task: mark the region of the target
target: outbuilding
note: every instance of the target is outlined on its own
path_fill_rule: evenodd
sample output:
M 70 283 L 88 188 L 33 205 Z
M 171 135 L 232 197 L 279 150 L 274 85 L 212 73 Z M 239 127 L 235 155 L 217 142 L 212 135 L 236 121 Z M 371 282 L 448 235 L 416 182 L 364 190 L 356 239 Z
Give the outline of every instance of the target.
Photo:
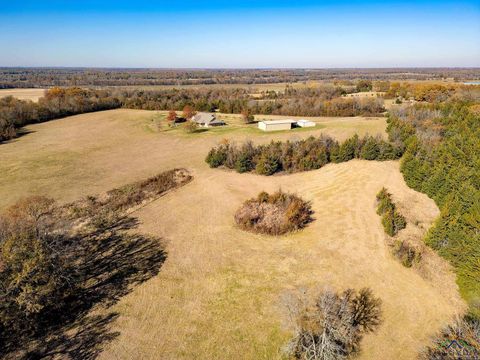
M 315 127 L 316 125 L 316 123 L 312 121 L 303 119 L 297 121 L 297 126 L 302 127 Z
M 258 124 L 258 128 L 264 131 L 273 131 L 286 130 L 290 130 L 295 122 L 295 120 L 290 120 L 286 119 L 284 120 L 260 121 Z

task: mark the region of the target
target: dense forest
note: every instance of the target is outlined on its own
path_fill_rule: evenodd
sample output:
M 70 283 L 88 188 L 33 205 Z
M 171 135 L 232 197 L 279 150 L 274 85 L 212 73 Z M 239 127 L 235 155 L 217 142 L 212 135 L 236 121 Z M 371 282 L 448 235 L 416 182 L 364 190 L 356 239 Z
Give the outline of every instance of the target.
M 480 158 L 480 115 L 475 104 L 467 102 L 455 102 L 438 105 L 420 105 L 393 112 L 389 119 L 388 129 L 390 140 L 405 149 L 401 164 L 401 170 L 408 185 L 418 191 L 424 192 L 435 201 L 441 210 L 441 214 L 427 235 L 426 242 L 442 256 L 449 260 L 456 270 L 458 284 L 463 297 L 468 301 L 472 315 L 480 318 Z
M 338 80 L 349 81 L 358 79 L 381 80 L 418 80 L 451 78 L 467 80 L 480 78 L 480 70 L 476 68 L 420 68 L 346 69 L 137 69 L 105 68 L 101 69 L 95 68 L 0 68 L 0 88 L 14 88 L 67 86 L 98 86 L 181 85 L 218 84 L 255 84 L 288 82 L 292 83 L 316 80 Z

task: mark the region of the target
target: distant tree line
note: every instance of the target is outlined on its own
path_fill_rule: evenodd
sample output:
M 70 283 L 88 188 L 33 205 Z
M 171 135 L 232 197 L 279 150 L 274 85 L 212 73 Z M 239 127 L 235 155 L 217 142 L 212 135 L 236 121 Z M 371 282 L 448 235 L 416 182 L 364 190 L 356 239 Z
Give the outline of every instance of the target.
M 414 189 L 425 193 L 435 201 L 441 210 L 440 216 L 427 234 L 426 243 L 451 262 L 456 271 L 458 284 L 462 295 L 469 302 L 472 315 L 478 319 L 480 315 L 480 307 L 478 301 L 480 297 L 480 166 L 480 115 L 472 110 L 473 103 L 464 102 L 446 103 L 448 104 L 415 106 L 392 113 L 388 120 L 388 129 L 390 140 L 405 150 L 401 165 L 401 170 L 408 185 Z
M 76 68 L 0 68 L 0 88 L 52 87 L 57 86 L 67 87 L 72 86 L 146 86 L 171 85 L 232 84 L 258 84 L 287 82 L 291 83 L 318 80 L 343 81 L 347 83 L 360 79 L 375 80 L 420 80 L 454 78 L 459 79 L 480 79 L 480 70 L 476 68 L 426 68 L 414 69 L 410 68 L 384 69 L 220 69 L 216 70 L 146 69 L 110 69 Z
M 311 137 L 303 140 L 282 142 L 274 141 L 268 144 L 255 146 L 252 142 L 247 142 L 238 147 L 235 143 L 225 142 L 211 149 L 206 158 L 206 162 L 213 168 L 224 166 L 240 173 L 254 171 L 261 175 L 272 175 L 279 172 L 286 172 L 290 173 L 318 169 L 331 162 L 338 163 L 348 161 L 355 158 L 370 160 L 389 160 L 398 159 L 401 155 L 401 149 L 394 146 L 378 137 L 366 136 L 360 139 L 357 134 L 340 144 L 330 137 L 323 135 L 317 138 Z

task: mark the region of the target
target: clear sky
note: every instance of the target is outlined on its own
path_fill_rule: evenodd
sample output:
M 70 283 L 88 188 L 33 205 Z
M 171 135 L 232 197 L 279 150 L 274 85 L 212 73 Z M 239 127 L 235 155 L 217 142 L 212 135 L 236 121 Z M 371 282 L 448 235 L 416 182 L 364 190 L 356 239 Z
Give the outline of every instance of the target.
M 305 0 L 285 1 L 236 0 L 160 1 L 130 0 L 96 1 L 0 0 L 0 66 L 76 66 L 99 67 L 240 68 L 285 67 L 369 67 L 480 66 L 480 0 L 468 1 L 309 1 Z

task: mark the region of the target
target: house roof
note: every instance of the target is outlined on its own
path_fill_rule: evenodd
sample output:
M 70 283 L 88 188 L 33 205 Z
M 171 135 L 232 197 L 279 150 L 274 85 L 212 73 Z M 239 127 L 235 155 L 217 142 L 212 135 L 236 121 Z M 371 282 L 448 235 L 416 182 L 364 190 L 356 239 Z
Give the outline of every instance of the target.
M 282 120 L 263 121 L 260 121 L 266 125 L 281 124 L 291 124 L 296 122 L 295 120 L 284 119 Z
M 209 113 L 197 113 L 193 118 L 194 121 L 198 123 L 205 124 L 209 124 L 216 120 L 216 118 L 215 114 Z

